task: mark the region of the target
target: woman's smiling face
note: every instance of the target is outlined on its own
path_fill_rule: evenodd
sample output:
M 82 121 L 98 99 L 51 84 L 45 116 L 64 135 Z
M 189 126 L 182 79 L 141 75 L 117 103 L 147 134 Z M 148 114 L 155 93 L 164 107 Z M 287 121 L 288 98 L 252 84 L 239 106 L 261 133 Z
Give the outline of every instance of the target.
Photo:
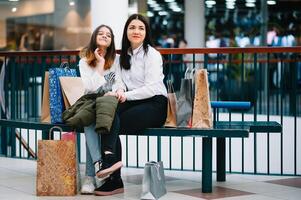
M 109 29 L 105 27 L 101 27 L 98 32 L 96 38 L 96 42 L 98 47 L 104 47 L 106 48 L 110 46 L 111 44 L 112 39 L 112 35 Z
M 143 42 L 145 38 L 146 34 L 146 29 L 144 23 L 138 19 L 135 19 L 131 21 L 127 29 L 127 36 L 129 41 L 130 41 L 132 49 L 135 49 L 140 46 Z

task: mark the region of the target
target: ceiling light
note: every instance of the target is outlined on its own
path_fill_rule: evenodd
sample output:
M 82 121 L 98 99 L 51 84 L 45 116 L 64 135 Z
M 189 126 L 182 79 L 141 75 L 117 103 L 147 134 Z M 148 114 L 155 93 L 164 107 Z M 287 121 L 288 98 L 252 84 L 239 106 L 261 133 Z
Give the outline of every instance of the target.
M 173 8 L 171 9 L 175 12 L 181 12 L 183 10 L 180 8 Z
M 158 11 L 162 10 L 162 8 L 160 6 L 158 7 L 153 8 L 153 10 Z
M 234 9 L 236 7 L 233 5 L 226 5 L 226 8 L 229 9 Z
M 253 3 L 246 3 L 245 6 L 248 7 L 255 7 L 255 4 Z
M 16 12 L 17 10 L 16 6 L 15 8 L 14 6 L 11 10 L 11 12 Z
M 157 3 L 153 0 L 148 0 L 147 3 L 147 4 L 152 5 Z
M 208 5 L 215 5 L 216 3 L 216 1 L 212 0 L 209 0 L 205 1 L 205 4 Z
M 75 4 L 75 2 L 73 1 L 69 1 L 69 5 L 72 6 L 76 5 Z
M 147 11 L 147 16 L 149 17 L 153 17 L 154 15 L 154 13 L 153 12 Z
M 255 0 L 246 0 L 247 3 L 255 3 L 257 1 Z
M 8 0 L 11 2 L 16 2 L 20 0 L 18 0 Z
M 165 11 L 160 11 L 158 14 L 161 16 L 169 14 Z
M 175 0 L 164 0 L 166 3 L 175 2 Z
M 269 5 L 275 5 L 276 3 L 276 1 L 274 0 L 268 0 L 267 3 Z

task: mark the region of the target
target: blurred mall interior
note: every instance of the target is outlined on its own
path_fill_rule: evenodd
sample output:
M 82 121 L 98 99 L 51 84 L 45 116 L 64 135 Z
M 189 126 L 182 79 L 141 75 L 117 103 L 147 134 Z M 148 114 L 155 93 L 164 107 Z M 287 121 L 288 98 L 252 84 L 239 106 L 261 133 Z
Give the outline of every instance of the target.
M 241 47 L 266 45 L 273 46 L 296 46 L 301 44 L 301 0 L 121 0 L 110 2 L 111 6 L 107 6 L 108 2 L 92 0 L 0 0 L 0 49 L 25 51 L 36 50 L 46 50 L 79 49 L 86 45 L 94 26 L 104 23 L 112 26 L 116 36 L 116 42 L 118 48 L 123 25 L 128 15 L 139 12 L 148 17 L 151 25 L 154 42 L 158 47 L 178 47 L 181 40 L 186 39 L 189 47 Z

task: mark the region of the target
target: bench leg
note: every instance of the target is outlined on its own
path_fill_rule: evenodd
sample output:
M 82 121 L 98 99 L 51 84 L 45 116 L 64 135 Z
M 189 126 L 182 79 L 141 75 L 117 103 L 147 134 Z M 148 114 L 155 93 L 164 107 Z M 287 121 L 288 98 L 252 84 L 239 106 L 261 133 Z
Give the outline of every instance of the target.
M 207 137 L 203 137 L 202 140 L 203 144 L 202 145 L 202 192 L 205 193 L 211 193 L 212 191 L 212 138 Z
M 225 146 L 225 138 L 217 138 L 217 146 L 216 144 L 217 152 L 217 158 L 216 162 L 217 168 L 217 181 L 223 182 L 226 181 L 225 164 L 226 151 Z

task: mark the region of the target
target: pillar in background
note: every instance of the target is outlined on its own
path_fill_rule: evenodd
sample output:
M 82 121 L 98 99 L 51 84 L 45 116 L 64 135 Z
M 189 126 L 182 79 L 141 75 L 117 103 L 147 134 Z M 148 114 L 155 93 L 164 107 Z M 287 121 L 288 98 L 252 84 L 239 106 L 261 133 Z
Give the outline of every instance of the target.
M 201 47 L 205 47 L 205 8 L 204 1 L 194 0 L 185 0 L 184 4 L 185 8 L 184 20 L 185 24 L 185 28 L 184 32 L 185 38 L 186 39 L 188 43 L 188 47 L 196 47 L 200 48 Z
M 105 24 L 110 26 L 113 30 L 115 37 L 115 44 L 117 49 L 121 48 L 121 44 L 123 29 L 125 23 L 128 17 L 128 1 L 122 0 L 107 1 L 95 0 L 91 0 L 91 15 L 92 27 L 93 31 L 98 25 Z

